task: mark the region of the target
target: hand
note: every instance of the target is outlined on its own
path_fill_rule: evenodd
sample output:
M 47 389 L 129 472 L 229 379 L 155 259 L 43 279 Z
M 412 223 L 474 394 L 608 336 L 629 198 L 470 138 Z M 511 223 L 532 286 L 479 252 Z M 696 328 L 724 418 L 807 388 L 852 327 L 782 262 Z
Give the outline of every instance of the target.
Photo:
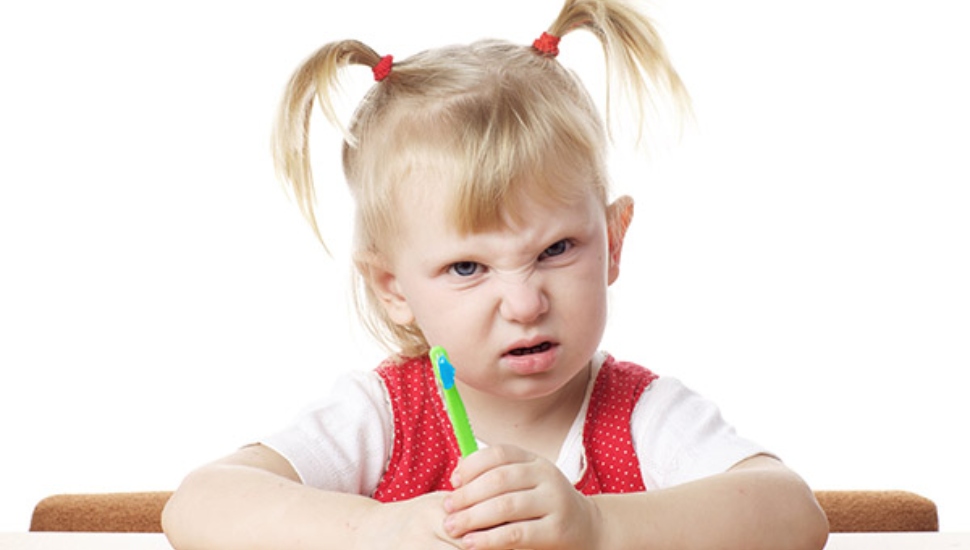
M 455 491 L 444 499 L 444 510 L 449 513 L 444 522 L 446 534 L 460 540 L 464 549 L 485 549 L 507 550 L 515 548 L 544 549 L 586 549 L 599 547 L 599 511 L 594 502 L 577 491 L 556 466 L 547 460 L 514 446 L 495 446 L 478 451 L 461 460 L 452 477 Z
M 368 511 L 358 527 L 354 542 L 354 548 L 370 550 L 381 549 L 408 550 L 439 550 L 460 548 L 458 541 L 449 537 L 443 529 L 445 515 L 443 503 L 446 493 L 435 492 L 404 501 L 375 505 Z

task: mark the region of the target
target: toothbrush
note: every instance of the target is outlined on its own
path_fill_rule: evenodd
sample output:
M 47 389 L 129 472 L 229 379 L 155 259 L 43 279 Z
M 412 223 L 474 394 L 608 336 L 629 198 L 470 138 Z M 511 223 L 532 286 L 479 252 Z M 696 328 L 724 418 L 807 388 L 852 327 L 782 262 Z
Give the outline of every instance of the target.
M 464 405 L 455 384 L 455 368 L 451 363 L 447 353 L 442 346 L 434 346 L 429 353 L 436 379 L 441 389 L 446 409 L 454 431 L 462 458 L 479 449 L 471 428 Z

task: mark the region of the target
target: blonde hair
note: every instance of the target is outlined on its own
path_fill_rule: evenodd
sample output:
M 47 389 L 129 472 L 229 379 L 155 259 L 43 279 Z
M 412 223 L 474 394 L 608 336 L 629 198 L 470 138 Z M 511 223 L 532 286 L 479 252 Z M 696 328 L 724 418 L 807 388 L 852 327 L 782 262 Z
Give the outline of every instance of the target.
M 387 316 L 366 280 L 364 265 L 374 258 L 387 258 L 394 243 L 397 200 L 416 181 L 408 176 L 419 172 L 441 174 L 454 184 L 449 197 L 454 224 L 461 231 L 475 231 L 500 224 L 503 214 L 516 215 L 515 205 L 521 191 L 544 200 L 565 201 L 591 191 L 606 206 L 608 194 L 605 152 L 607 140 L 603 119 L 580 81 L 552 57 L 531 47 L 492 40 L 425 51 L 395 64 L 388 76 L 373 86 L 358 107 L 347 129 L 342 128 L 331 99 L 341 69 L 349 65 L 376 66 L 382 59 L 377 52 L 357 40 L 328 43 L 309 58 L 291 78 L 280 107 L 273 138 L 274 159 L 280 176 L 291 185 L 298 205 L 322 243 L 314 211 L 315 191 L 310 166 L 308 136 L 310 117 L 315 99 L 330 122 L 344 131 L 343 170 L 356 205 L 355 259 L 358 269 L 358 309 L 365 325 L 382 344 L 406 357 L 426 353 L 429 346 L 418 327 L 396 325 Z M 560 38 L 579 28 L 592 32 L 603 45 L 609 78 L 634 94 L 642 121 L 643 105 L 662 89 L 684 105 L 688 96 L 652 24 L 644 15 L 619 0 L 568 0 L 547 33 Z

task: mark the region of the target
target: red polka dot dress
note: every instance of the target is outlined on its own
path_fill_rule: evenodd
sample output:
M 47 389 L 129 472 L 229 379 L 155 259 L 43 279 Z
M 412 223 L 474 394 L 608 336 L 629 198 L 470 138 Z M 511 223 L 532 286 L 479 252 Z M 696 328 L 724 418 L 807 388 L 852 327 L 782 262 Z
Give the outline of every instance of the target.
M 384 363 L 377 370 L 390 397 L 394 427 L 394 439 L 388 466 L 373 495 L 378 501 L 389 502 L 404 500 L 439 490 L 452 490 L 448 479 L 461 455 L 437 387 L 430 361 L 426 358 L 417 358 L 403 364 Z M 588 406 L 583 431 L 583 445 L 585 456 L 585 468 L 575 488 L 584 494 L 623 493 L 645 490 L 630 428 L 632 412 L 641 394 L 657 376 L 639 365 L 616 361 L 608 355 L 596 378 Z

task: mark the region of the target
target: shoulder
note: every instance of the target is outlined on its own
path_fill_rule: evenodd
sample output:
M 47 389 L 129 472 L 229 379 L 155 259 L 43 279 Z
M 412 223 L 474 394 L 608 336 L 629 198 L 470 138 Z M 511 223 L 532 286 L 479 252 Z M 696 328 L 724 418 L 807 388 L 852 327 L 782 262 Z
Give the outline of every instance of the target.
M 334 382 L 326 396 L 304 407 L 287 430 L 283 432 L 300 433 L 311 438 L 319 432 L 334 432 L 365 431 L 384 423 L 384 417 L 390 418 L 390 411 L 384 383 L 375 371 L 350 371 L 339 376 Z M 339 423 L 332 421 L 337 418 L 342 419 Z
M 384 384 L 376 371 L 352 371 L 339 376 L 327 396 L 305 408 L 290 425 L 264 438 L 260 442 L 286 458 L 305 484 L 324 489 L 363 494 L 368 494 L 376 484 L 390 451 L 393 437 L 393 420 Z
M 719 408 L 714 402 L 694 391 L 678 379 L 671 377 L 658 377 L 643 394 L 638 402 L 631 420 L 631 427 L 638 453 L 643 461 L 644 479 L 649 488 L 670 486 L 720 473 L 747 457 L 767 452 L 760 445 L 739 435 L 733 426 L 724 419 Z
M 613 356 L 603 353 L 594 360 L 595 381 L 590 398 L 592 404 L 606 400 L 613 403 L 622 402 L 629 402 L 631 406 L 639 400 L 646 389 L 659 377 L 648 369 L 640 365 L 624 361 L 617 361 Z
M 375 369 L 374 373 L 382 385 L 389 403 L 396 409 L 403 407 L 419 407 L 432 395 L 437 395 L 437 383 L 428 357 L 417 357 L 402 360 L 396 359 L 388 359 Z
M 397 383 L 414 382 L 422 380 L 430 375 L 433 377 L 433 372 L 431 368 L 430 361 L 426 356 L 406 358 L 389 358 L 383 361 L 373 372 L 378 377 L 388 383 Z
M 606 354 L 602 354 L 601 359 L 602 363 L 598 370 L 598 377 L 608 377 L 613 378 L 621 382 L 629 383 L 634 382 L 648 384 L 658 378 L 658 375 L 643 366 L 633 362 L 616 360 L 612 355 Z

